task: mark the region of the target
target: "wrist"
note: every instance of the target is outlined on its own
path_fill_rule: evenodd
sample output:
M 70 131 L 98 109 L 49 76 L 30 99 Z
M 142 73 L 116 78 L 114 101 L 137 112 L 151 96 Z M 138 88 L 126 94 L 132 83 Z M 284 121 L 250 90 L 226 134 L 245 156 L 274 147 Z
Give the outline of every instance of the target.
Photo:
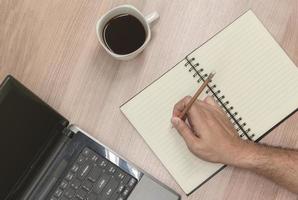
M 259 146 L 253 142 L 251 141 L 243 141 L 245 140 L 241 141 L 237 148 L 237 154 L 234 158 L 230 164 L 231 165 L 236 167 L 250 169 L 248 168 L 253 168 L 255 163 L 255 160 L 258 154 L 258 150 Z

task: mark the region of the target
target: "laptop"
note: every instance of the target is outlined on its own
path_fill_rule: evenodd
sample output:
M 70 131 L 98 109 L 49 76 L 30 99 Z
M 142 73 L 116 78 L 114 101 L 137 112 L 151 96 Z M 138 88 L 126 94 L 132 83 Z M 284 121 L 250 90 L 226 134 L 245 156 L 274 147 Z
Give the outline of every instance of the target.
M 106 146 L 75 125 L 70 125 L 69 121 L 61 115 L 26 88 L 12 76 L 7 76 L 0 86 L 0 154 L 1 158 L 0 171 L 0 199 L 9 200 L 23 199 L 42 200 L 150 200 L 158 199 L 161 200 L 176 200 L 181 199 L 179 195 L 169 188 L 114 152 Z

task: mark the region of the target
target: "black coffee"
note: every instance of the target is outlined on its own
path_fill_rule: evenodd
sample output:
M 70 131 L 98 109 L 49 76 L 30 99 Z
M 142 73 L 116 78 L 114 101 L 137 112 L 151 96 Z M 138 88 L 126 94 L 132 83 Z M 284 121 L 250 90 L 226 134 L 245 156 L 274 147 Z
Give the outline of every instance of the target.
M 131 15 L 127 14 L 122 14 L 115 17 L 108 21 L 104 28 L 103 33 L 104 42 L 111 51 L 117 54 L 121 54 L 122 55 L 132 53 L 144 44 L 146 38 L 146 34 L 145 29 L 142 23 L 135 17 Z

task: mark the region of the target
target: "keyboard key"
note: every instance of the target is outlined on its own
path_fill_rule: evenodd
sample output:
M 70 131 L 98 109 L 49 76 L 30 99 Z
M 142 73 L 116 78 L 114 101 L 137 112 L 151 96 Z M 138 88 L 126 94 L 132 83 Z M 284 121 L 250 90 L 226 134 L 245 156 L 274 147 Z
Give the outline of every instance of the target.
M 62 180 L 61 184 L 60 182 L 60 187 L 61 189 L 65 189 L 68 185 L 68 182 L 66 180 Z
M 99 193 L 100 193 L 107 184 L 111 177 L 106 174 L 104 174 L 99 180 L 96 184 L 94 188 L 94 192 Z
M 65 180 L 70 181 L 74 178 L 74 174 L 69 172 L 66 176 L 65 179 Z
M 102 169 L 101 169 L 98 167 L 94 167 L 88 177 L 89 180 L 93 182 L 97 181 L 100 176 L 102 173 Z
M 130 192 L 129 188 L 125 188 L 122 194 L 124 197 L 127 197 Z
M 120 196 L 120 197 L 117 198 L 117 200 L 124 200 L 124 198 Z
M 75 190 L 74 189 L 69 187 L 70 188 L 67 188 L 64 192 L 64 196 L 66 196 L 68 198 L 73 198 L 75 194 Z
M 71 169 L 72 172 L 76 173 L 78 171 L 79 167 L 77 164 L 74 164 Z
M 104 199 L 108 199 L 109 198 L 113 195 L 116 190 L 116 189 L 119 184 L 119 182 L 115 179 L 111 179 L 105 188 L 103 192 L 103 195 Z
M 86 198 L 87 194 L 88 193 L 84 190 L 82 189 L 84 188 L 79 188 L 81 189 L 77 190 L 76 197 L 78 197 L 83 200 Z
M 82 180 L 83 179 L 87 176 L 92 167 L 90 163 L 87 163 L 83 165 L 79 172 L 78 177 L 78 178 Z
M 49 199 L 52 200 L 57 200 L 57 198 L 53 196 Z
M 64 191 L 58 188 L 54 193 L 54 196 L 59 197 L 62 195 L 63 192 Z
M 121 170 L 119 168 L 116 173 L 116 177 L 121 180 L 123 180 L 124 179 L 126 175 L 124 174 L 126 173 Z
M 110 174 L 114 174 L 116 172 L 116 168 L 115 165 L 111 164 L 110 163 L 108 167 L 108 171 Z
M 79 156 L 77 160 L 77 163 L 80 164 L 84 163 L 84 162 L 86 159 L 82 154 L 80 155 Z
M 94 153 L 91 157 L 91 161 L 94 162 L 96 162 L 99 158 L 99 156 L 95 154 Z
M 136 183 L 137 182 L 136 179 L 133 178 L 132 177 L 128 183 L 128 186 L 131 187 L 133 187 Z
M 82 185 L 82 189 L 83 187 L 87 192 L 91 191 L 93 185 L 91 184 L 93 183 L 88 180 L 85 180 Z
M 102 160 L 99 162 L 99 166 L 102 168 L 104 168 L 108 165 L 108 161 L 106 160 Z
M 91 150 L 88 148 L 84 148 L 82 152 L 82 156 L 83 154 L 86 158 L 87 157 L 91 154 Z
M 126 183 L 127 185 L 130 180 L 132 178 L 129 176 L 125 176 L 122 181 L 122 183 L 126 185 Z
M 78 179 L 77 178 L 73 179 L 73 180 L 70 185 L 72 185 L 70 186 L 77 190 L 79 187 L 81 183 L 82 182 Z
M 124 187 L 123 183 L 121 183 L 118 188 L 117 191 L 117 193 L 121 193 L 124 189 L 125 185 Z

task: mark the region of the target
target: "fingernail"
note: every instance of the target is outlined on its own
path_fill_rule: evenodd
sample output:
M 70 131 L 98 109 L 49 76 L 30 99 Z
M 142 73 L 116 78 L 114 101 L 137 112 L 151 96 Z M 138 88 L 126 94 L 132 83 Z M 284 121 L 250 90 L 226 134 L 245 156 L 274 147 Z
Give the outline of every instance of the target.
M 178 119 L 180 118 L 174 117 L 171 119 L 172 124 L 175 126 L 177 126 L 178 125 L 180 120 Z

